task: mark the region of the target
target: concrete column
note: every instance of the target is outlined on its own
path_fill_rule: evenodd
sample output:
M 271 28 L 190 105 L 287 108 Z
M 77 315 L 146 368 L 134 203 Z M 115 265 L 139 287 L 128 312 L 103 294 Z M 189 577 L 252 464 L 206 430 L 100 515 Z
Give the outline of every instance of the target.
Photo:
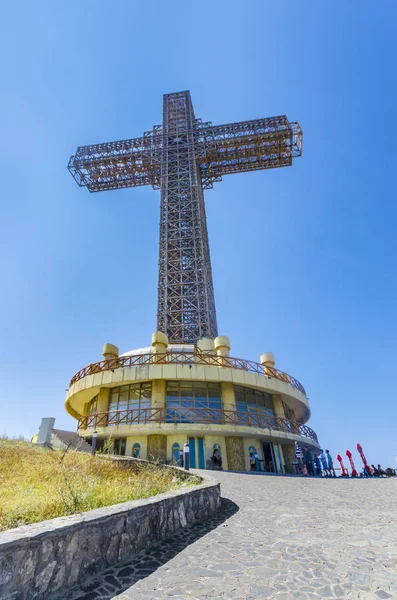
M 283 473 L 285 473 L 285 467 L 284 469 L 285 463 L 285 462 L 282 445 L 279 442 L 278 444 L 280 456 L 280 459 Z
M 163 332 L 158 331 L 152 334 L 153 360 L 153 365 L 164 360 L 167 354 L 168 338 Z M 152 392 L 151 407 L 154 409 L 165 408 L 166 404 L 166 382 L 162 379 L 154 379 L 152 382 Z M 148 439 L 148 457 L 149 455 L 149 437 Z M 166 459 L 165 457 L 163 463 Z
M 36 444 L 44 445 L 49 445 L 51 440 L 51 436 L 54 426 L 55 422 L 55 418 L 43 418 L 40 425 L 37 439 Z
M 158 434 L 147 435 L 147 459 L 153 461 L 162 463 L 166 463 L 166 445 L 167 436 Z
M 152 334 L 153 359 L 153 363 L 155 364 L 165 358 L 167 352 L 168 342 L 169 344 L 168 337 L 162 332 L 158 331 Z
M 231 347 L 230 343 L 230 339 L 226 336 L 218 336 L 214 341 L 214 345 L 216 352 L 218 356 L 229 356 Z
M 217 365 L 216 354 L 214 344 L 214 340 L 211 338 L 202 338 L 196 342 L 195 355 L 194 359 L 196 363 L 212 364 Z
M 200 338 L 196 343 L 196 354 L 195 361 L 200 363 L 200 357 L 203 353 L 206 357 L 206 361 L 209 365 L 213 362 L 217 366 L 216 358 L 214 358 L 212 362 L 211 358 L 212 356 L 216 357 L 216 353 L 214 344 L 214 340 L 211 338 Z
M 162 379 L 152 380 L 152 391 L 151 408 L 156 409 L 165 408 L 166 404 L 166 381 Z
M 272 370 L 275 366 L 275 361 L 274 356 L 272 352 L 266 352 L 260 356 L 260 362 L 263 366 L 265 375 L 270 376 L 272 375 Z
M 222 406 L 223 410 L 229 410 L 236 411 L 236 403 L 235 396 L 234 387 L 232 382 L 221 382 L 221 386 Z
M 196 342 L 196 346 L 199 351 L 203 352 L 214 353 L 215 355 L 215 350 L 214 339 L 210 338 L 201 338 Z
M 102 387 L 104 388 L 101 388 L 98 394 L 97 411 L 99 413 L 108 412 L 109 408 L 110 388 Z
M 228 469 L 238 471 L 245 471 L 245 465 L 244 446 L 242 437 L 232 436 L 225 437 L 225 441 L 227 457 Z
M 300 432 L 299 426 L 297 423 L 297 419 L 296 414 L 294 409 L 290 408 L 289 408 L 291 420 L 291 429 L 292 433 L 299 434 Z
M 293 463 L 295 459 L 295 447 L 293 443 L 288 443 L 290 444 L 283 444 L 282 447 L 284 460 L 284 464 L 291 466 Z
M 222 358 L 230 356 L 230 351 L 231 347 L 229 338 L 226 336 L 218 336 L 214 341 L 214 345 L 218 358 L 218 362 L 219 366 L 227 366 L 227 361 Z
M 274 409 L 275 415 L 276 417 L 285 418 L 285 414 L 281 396 L 280 394 L 272 394 Z
M 114 345 L 109 343 L 105 343 L 103 346 L 103 355 L 105 360 L 113 360 L 118 358 L 119 356 L 119 349 L 118 347 Z

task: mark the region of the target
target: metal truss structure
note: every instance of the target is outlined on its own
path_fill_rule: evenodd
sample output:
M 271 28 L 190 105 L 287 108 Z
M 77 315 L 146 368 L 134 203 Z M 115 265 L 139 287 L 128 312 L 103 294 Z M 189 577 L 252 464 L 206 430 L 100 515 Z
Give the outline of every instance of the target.
M 75 155 L 71 157 L 68 168 L 79 185 L 85 186 L 92 192 L 147 185 L 161 190 L 158 304 L 157 329 L 166 333 L 171 343 L 194 343 L 201 337 L 217 337 L 217 323 L 203 191 L 210 188 L 226 174 L 288 166 L 302 153 L 302 132 L 298 123 L 289 121 L 285 116 L 214 126 L 195 117 L 189 91 L 164 95 L 163 112 L 163 123 L 141 137 L 122 141 L 79 147 Z

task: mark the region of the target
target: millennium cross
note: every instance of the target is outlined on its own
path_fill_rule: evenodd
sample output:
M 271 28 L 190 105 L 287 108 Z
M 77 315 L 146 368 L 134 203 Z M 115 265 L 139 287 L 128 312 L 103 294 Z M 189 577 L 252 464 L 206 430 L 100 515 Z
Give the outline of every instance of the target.
M 214 338 L 218 334 L 203 190 L 212 188 L 214 182 L 221 181 L 223 175 L 292 165 L 292 158 L 302 155 L 302 132 L 298 122 L 289 122 L 286 115 L 216 126 L 195 117 L 189 91 L 163 95 L 163 124 L 137 138 L 114 142 L 79 147 L 67 166 L 80 187 L 85 186 L 92 192 L 151 184 L 154 189 L 161 189 L 158 299 L 157 330 L 166 333 L 171 343 L 194 343 L 202 337 Z

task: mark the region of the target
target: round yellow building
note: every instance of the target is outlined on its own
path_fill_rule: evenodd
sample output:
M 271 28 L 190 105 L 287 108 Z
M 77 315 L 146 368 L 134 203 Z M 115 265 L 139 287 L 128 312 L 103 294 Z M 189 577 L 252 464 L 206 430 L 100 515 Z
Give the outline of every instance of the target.
M 306 424 L 310 416 L 309 403 L 303 386 L 291 376 L 275 368 L 274 356 L 270 352 L 262 355 L 259 363 L 230 357 L 230 339 L 225 336 L 201 339 L 195 344 L 169 344 L 166 334 L 157 331 L 152 337 L 152 346 L 120 354 L 117 347 L 111 344 L 105 344 L 103 350 L 104 361 L 91 364 L 78 372 L 71 380 L 65 404 L 67 412 L 78 420 L 78 433 L 85 438 L 90 438 L 97 431 L 99 448 L 109 438 L 114 453 L 178 464 L 181 450 L 186 442 L 190 447 L 190 462 L 192 467 L 211 468 L 218 466 L 220 456 L 223 469 L 243 471 L 252 469 L 271 472 L 294 472 L 295 442 L 315 450 L 319 448 L 316 434 Z

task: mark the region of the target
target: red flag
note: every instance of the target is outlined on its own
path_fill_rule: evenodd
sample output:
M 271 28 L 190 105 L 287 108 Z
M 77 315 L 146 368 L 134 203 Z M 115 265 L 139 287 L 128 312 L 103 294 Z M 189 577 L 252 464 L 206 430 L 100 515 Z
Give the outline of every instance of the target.
M 363 461 L 364 465 L 364 467 L 368 467 L 368 462 L 367 464 L 366 458 L 363 452 L 363 450 L 360 444 L 358 442 L 357 444 L 357 450 L 359 453 Z
M 352 471 L 351 475 L 354 477 L 355 477 L 358 475 L 356 470 L 355 467 L 352 456 L 351 452 L 348 449 L 346 452 L 347 457 L 348 456 Z
M 339 461 L 342 472 L 342 476 L 348 476 L 347 470 L 345 468 L 343 464 L 342 458 L 338 453 L 337 458 L 338 462 Z

